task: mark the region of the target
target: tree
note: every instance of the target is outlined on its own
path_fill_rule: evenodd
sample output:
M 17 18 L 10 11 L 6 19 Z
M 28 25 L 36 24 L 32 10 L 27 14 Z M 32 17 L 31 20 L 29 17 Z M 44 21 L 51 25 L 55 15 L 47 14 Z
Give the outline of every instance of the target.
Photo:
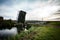
M 10 28 L 14 27 L 14 22 L 10 19 L 8 20 L 4 20 L 1 22 L 0 23 L 0 29 L 12 29 Z

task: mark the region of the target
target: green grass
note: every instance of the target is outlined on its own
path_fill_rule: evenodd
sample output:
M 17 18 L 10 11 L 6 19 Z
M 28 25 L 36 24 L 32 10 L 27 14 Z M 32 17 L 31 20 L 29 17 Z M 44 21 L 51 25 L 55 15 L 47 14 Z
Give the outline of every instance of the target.
M 24 31 L 22 32 L 16 36 L 15 35 L 15 39 L 13 40 L 60 40 L 60 28 L 56 27 L 31 27 L 28 31 Z

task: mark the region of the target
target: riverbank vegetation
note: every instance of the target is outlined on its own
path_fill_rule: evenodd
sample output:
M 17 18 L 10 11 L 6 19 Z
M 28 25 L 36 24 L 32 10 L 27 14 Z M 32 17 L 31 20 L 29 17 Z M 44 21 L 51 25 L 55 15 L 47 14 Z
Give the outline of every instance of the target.
M 8 37 L 8 40 L 60 40 L 60 22 L 59 21 L 57 22 L 48 22 L 38 25 L 31 25 L 31 27 L 26 31 L 22 31 L 18 34 L 16 36 Z
M 60 28 L 59 27 L 49 26 L 45 26 L 47 25 L 40 27 L 36 27 L 32 26 L 28 31 L 23 31 L 19 34 L 17 34 L 13 39 L 13 37 L 9 39 L 14 40 L 60 40 Z M 55 23 L 54 22 L 54 24 L 55 24 Z

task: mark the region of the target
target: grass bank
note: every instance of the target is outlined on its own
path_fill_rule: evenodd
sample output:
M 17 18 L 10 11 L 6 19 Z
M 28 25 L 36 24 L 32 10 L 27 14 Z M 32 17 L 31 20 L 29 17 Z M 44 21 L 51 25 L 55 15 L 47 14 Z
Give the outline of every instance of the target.
M 28 31 L 24 31 L 17 35 L 13 38 L 10 40 L 60 40 L 60 28 L 56 27 L 48 27 L 44 26 L 46 27 L 31 27 Z

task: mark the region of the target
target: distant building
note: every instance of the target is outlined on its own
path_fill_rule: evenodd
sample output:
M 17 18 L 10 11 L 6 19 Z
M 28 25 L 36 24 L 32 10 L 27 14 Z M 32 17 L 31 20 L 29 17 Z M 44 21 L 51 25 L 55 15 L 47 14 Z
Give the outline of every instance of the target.
M 32 20 L 27 20 L 29 21 L 24 21 L 28 24 L 40 24 L 38 25 L 46 23 L 46 21 L 42 21 Z

